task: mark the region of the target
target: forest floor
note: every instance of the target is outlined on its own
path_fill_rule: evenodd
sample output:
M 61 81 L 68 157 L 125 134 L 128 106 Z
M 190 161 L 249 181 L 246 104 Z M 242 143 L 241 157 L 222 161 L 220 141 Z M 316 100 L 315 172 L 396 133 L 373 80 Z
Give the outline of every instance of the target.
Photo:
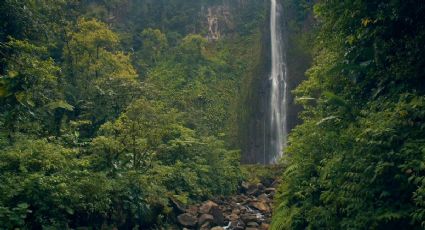
M 252 172 L 258 178 L 253 180 L 251 179 L 241 185 L 238 194 L 226 197 L 218 197 L 198 204 L 190 205 L 184 208 L 178 204 L 174 203 L 175 207 L 181 212 L 177 217 L 177 221 L 181 228 L 186 229 L 215 230 L 268 230 L 271 222 L 273 204 L 273 200 L 279 182 L 267 174 L 269 176 L 262 176 L 260 180 L 256 172 Z

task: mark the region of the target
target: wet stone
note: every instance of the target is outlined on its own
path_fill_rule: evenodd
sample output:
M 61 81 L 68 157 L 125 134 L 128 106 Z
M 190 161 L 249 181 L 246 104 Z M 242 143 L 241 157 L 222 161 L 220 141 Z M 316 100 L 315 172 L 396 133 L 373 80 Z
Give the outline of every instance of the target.
M 256 222 L 250 222 L 245 225 L 248 227 L 255 228 L 259 227 L 259 224 Z
M 187 227 L 192 227 L 196 226 L 197 222 L 197 218 L 194 216 L 188 213 L 186 213 L 179 215 L 177 218 L 179 223 L 184 226 Z

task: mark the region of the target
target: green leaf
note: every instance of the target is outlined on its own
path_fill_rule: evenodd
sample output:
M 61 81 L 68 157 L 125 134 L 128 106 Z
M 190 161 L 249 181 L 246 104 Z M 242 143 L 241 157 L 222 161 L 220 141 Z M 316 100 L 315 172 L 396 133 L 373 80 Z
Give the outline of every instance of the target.
M 0 86 L 0 97 L 6 97 L 8 95 L 8 91 L 7 91 L 6 87 L 2 86 Z

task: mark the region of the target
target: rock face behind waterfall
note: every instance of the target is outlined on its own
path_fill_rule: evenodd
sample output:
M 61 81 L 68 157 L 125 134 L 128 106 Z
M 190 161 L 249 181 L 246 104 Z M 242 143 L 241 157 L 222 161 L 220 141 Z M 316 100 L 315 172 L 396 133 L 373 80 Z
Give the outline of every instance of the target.
M 177 222 L 180 228 L 187 229 L 214 230 L 222 230 L 226 229 L 231 230 L 267 230 L 271 221 L 273 201 L 274 196 L 276 191 L 275 187 L 277 183 L 276 182 L 268 187 L 264 186 L 262 183 L 254 184 L 243 183 L 240 189 L 240 194 L 228 197 L 220 197 L 197 204 L 186 207 L 177 217 Z
M 270 17 L 264 22 L 261 57 L 262 62 L 258 63 L 257 70 L 251 78 L 251 88 L 247 97 L 244 102 L 248 112 L 245 116 L 240 132 L 242 153 L 242 163 L 251 164 L 268 164 L 273 162 L 273 157 L 276 153 L 282 151 L 278 148 L 286 143 L 285 138 L 276 139 L 278 129 L 272 130 L 271 120 L 273 111 L 272 104 L 278 105 L 281 101 L 281 109 L 275 109 L 275 123 L 278 116 L 281 116 L 281 123 L 276 125 L 287 127 L 280 131 L 285 135 L 294 127 L 301 122 L 298 117 L 301 107 L 295 103 L 294 97 L 291 92 L 305 79 L 305 72 L 311 64 L 311 54 L 308 47 L 304 44 L 306 41 L 305 32 L 310 31 L 314 21 L 314 17 L 308 13 L 302 17 L 290 1 L 279 7 L 280 1 L 276 1 L 268 0 Z M 286 76 L 284 84 L 280 84 L 280 88 L 275 95 L 275 103 L 271 103 L 273 82 L 270 79 L 273 74 L 273 70 L 276 71 L 274 75 L 275 76 Z M 276 12 L 270 3 L 276 3 Z M 277 51 L 282 52 L 281 55 L 276 55 Z M 279 56 L 283 59 L 278 62 Z M 272 25 L 273 17 L 275 25 Z M 276 15 L 271 15 L 274 11 Z M 278 69 L 282 67 L 282 72 Z M 277 80 L 277 82 L 282 82 L 282 80 Z M 283 97 L 286 96 L 285 103 Z M 281 111 L 281 115 L 276 114 Z M 277 40 L 280 44 L 276 45 Z M 273 38 L 273 29 L 275 29 Z M 273 40 L 276 42 L 273 46 Z M 284 73 L 279 75 L 278 72 Z M 282 140 L 282 144 L 278 143 Z M 283 62 L 286 66 L 282 65 Z
M 286 142 L 288 130 L 287 121 L 289 89 L 288 84 L 288 69 L 286 53 L 286 40 L 284 36 L 286 31 L 283 22 L 283 9 L 277 0 L 270 0 L 269 13 L 268 30 L 263 32 L 268 34 L 264 40 L 271 45 L 263 47 L 263 51 L 268 58 L 262 73 L 258 73 L 263 77 L 256 77 L 256 83 L 257 91 L 254 91 L 257 95 L 251 99 L 256 103 L 247 106 L 254 107 L 251 120 L 248 124 L 248 142 L 246 147 L 242 147 L 243 152 L 242 157 L 243 163 L 255 164 L 259 163 L 264 164 L 274 164 L 281 156 L 283 147 Z
M 271 42 L 271 71 L 269 80 L 270 82 L 270 116 L 268 120 L 270 135 L 270 145 L 271 147 L 269 153 L 262 153 L 267 155 L 267 162 L 264 163 L 274 163 L 281 157 L 284 145 L 286 145 L 288 131 L 287 124 L 288 102 L 288 69 L 286 53 L 286 48 L 284 36 L 285 32 L 283 30 L 280 22 L 283 14 L 282 8 L 276 0 L 271 0 L 270 24 Z

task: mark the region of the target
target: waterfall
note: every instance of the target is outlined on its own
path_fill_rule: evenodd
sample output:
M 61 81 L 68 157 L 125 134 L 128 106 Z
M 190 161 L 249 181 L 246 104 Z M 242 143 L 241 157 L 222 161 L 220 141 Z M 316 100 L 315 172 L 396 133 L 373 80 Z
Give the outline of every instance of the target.
M 270 80 L 270 126 L 270 152 L 271 156 L 269 157 L 270 163 L 275 163 L 282 155 L 283 146 L 286 145 L 288 132 L 287 127 L 288 89 L 287 78 L 287 67 L 284 43 L 282 38 L 281 17 L 281 8 L 277 1 L 278 0 L 271 0 L 270 26 L 271 36 L 271 72 L 269 80 Z
M 249 97 L 253 113 L 248 115 L 251 120 L 243 131 L 247 138 L 243 141 L 242 152 L 242 162 L 248 164 L 275 164 L 282 156 L 285 147 L 287 143 L 287 137 L 290 129 L 296 122 L 296 108 L 290 103 L 292 102 L 290 91 L 294 82 L 291 78 L 291 85 L 288 85 L 289 74 L 288 70 L 286 49 L 287 39 L 286 29 L 284 21 L 284 9 L 280 3 L 282 0 L 270 0 L 270 18 L 269 22 L 270 34 L 269 46 L 264 44 L 264 53 L 270 53 L 270 64 L 266 58 L 261 64 L 261 70 L 265 72 L 267 67 L 271 68 L 269 74 L 262 74 L 253 79 L 254 81 L 252 87 L 255 89 Z

